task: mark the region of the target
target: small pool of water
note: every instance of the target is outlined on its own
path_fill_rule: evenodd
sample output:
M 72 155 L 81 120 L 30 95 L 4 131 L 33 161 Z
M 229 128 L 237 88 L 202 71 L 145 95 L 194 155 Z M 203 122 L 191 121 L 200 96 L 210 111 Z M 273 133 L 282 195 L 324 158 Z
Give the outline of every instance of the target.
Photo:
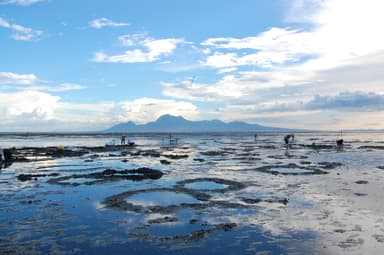
M 224 189 L 228 187 L 228 185 L 223 184 L 212 181 L 196 181 L 198 182 L 189 183 L 184 186 L 189 189 L 200 190 L 217 190 Z
M 308 173 L 309 171 L 309 170 L 298 168 L 273 168 L 269 171 L 273 172 L 277 172 L 283 174 L 299 174 Z
M 200 201 L 190 195 L 184 193 L 180 193 L 171 191 L 154 191 L 152 192 L 146 192 L 135 194 L 127 198 L 127 202 L 133 204 L 143 206 L 162 206 L 179 205 L 183 203 L 188 203 L 190 204 L 195 203 L 199 203 Z
M 69 184 L 82 184 L 86 183 L 93 182 L 100 180 L 101 179 L 91 178 L 71 178 L 67 179 L 65 181 L 61 181 L 60 183 Z

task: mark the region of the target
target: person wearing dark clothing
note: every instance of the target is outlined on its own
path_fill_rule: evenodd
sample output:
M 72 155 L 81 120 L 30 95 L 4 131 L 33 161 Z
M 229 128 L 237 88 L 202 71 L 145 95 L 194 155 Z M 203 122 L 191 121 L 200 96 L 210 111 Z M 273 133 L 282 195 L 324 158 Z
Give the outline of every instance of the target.
M 288 148 L 290 142 L 293 142 L 294 138 L 294 134 L 289 134 L 284 137 L 285 144 Z
M 124 135 L 122 136 L 121 137 L 121 145 L 125 145 L 126 143 L 126 136 Z

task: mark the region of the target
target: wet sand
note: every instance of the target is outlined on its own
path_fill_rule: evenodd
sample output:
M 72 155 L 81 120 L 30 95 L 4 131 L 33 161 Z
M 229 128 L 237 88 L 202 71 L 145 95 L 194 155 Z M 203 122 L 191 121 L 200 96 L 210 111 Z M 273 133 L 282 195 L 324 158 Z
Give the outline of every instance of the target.
M 77 146 L 17 147 L 14 152 L 14 163 L 0 171 L 0 254 L 198 254 L 380 254 L 384 249 L 384 206 L 381 199 L 384 189 L 383 141 L 370 139 L 350 139 L 343 148 L 338 148 L 326 137 L 318 140 L 313 144 L 312 135 L 299 134 L 296 141 L 289 150 L 285 148 L 279 135 L 262 136 L 255 142 L 252 137 L 223 135 L 186 137 L 177 146 L 165 147 L 146 141 L 130 147 Z

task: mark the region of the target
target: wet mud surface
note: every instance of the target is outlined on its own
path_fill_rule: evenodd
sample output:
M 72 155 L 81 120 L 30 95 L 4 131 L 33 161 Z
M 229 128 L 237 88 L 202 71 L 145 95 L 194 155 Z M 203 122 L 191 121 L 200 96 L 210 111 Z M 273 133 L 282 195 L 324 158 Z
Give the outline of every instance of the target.
M 86 174 L 77 174 L 71 175 L 55 178 L 49 179 L 48 183 L 61 185 L 66 186 L 66 185 L 77 186 L 82 184 L 86 185 L 90 185 L 101 184 L 106 182 L 110 182 L 124 180 L 141 181 L 145 179 L 151 179 L 155 180 L 161 178 L 163 174 L 161 171 L 143 167 L 138 169 L 126 170 L 118 170 L 108 169 L 101 172 L 97 172 Z M 89 181 L 85 181 L 81 183 L 76 182 L 77 179 L 81 179 L 85 180 L 89 179 Z M 75 182 L 67 182 L 72 179 Z M 51 176 L 56 174 L 50 174 Z
M 164 148 L 153 136 L 136 142 L 136 146 L 44 146 L 17 147 L 13 149 L 13 162 L 0 170 L 0 254 L 378 254 L 384 250 L 384 208 L 381 202 L 384 178 L 381 141 L 354 138 L 355 144 L 347 142 L 342 148 L 337 148 L 328 137 L 314 138 L 307 134 L 297 135 L 299 141 L 286 149 L 279 135 L 261 135 L 256 142 L 252 136 L 213 135 L 184 137 L 177 146 Z

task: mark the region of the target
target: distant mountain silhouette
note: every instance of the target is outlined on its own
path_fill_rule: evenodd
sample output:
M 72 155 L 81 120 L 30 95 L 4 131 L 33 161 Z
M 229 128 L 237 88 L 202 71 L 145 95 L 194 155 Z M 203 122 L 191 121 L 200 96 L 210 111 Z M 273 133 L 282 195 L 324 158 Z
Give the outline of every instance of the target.
M 108 133 L 129 132 L 247 132 L 270 131 L 292 131 L 292 129 L 288 129 L 262 126 L 257 124 L 249 124 L 244 122 L 236 121 L 228 123 L 218 120 L 191 121 L 179 116 L 173 116 L 168 114 L 160 117 L 154 122 L 150 122 L 146 124 L 136 124 L 131 121 L 125 123 L 121 123 L 113 126 L 103 131 Z

